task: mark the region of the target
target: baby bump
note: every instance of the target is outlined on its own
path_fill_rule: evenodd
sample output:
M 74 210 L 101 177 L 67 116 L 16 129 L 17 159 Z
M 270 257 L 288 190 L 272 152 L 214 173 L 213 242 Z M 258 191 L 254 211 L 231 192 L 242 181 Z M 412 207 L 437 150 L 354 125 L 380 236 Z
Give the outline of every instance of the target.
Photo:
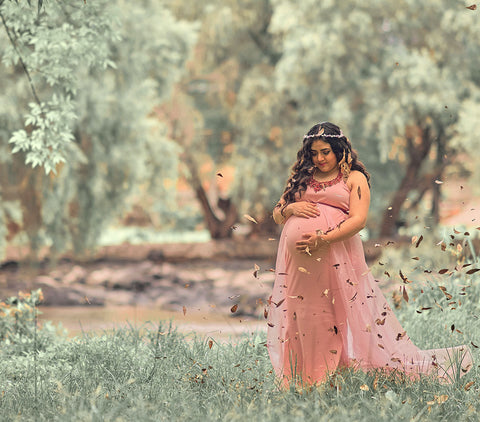
M 310 233 L 320 229 L 324 232 L 335 226 L 346 218 L 346 215 L 340 210 L 336 208 L 321 204 L 317 204 L 318 208 L 320 212 L 320 216 L 305 218 L 292 215 L 287 221 L 283 229 L 286 245 L 286 246 L 290 253 L 297 252 L 296 247 L 296 242 L 303 239 L 303 233 Z

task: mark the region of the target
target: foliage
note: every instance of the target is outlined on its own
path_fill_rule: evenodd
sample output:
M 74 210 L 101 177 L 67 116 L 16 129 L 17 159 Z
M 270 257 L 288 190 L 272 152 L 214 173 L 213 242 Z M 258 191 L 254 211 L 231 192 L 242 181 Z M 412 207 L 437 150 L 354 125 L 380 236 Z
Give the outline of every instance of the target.
M 48 321 L 41 327 L 37 327 L 37 315 L 42 313 L 35 308 L 43 299 L 43 294 L 40 288 L 30 293 L 19 292 L 17 296 L 10 297 L 0 303 L 0 331 L 1 353 L 5 358 L 13 356 L 19 356 L 32 351 L 43 351 L 50 350 L 54 343 L 60 343 L 65 337 L 67 331 L 58 329 Z
M 293 387 L 289 390 L 279 390 L 274 380 L 263 333 L 257 333 L 224 343 L 217 342 L 213 339 L 181 334 L 169 323 L 149 323 L 139 328 L 123 328 L 97 335 L 85 334 L 66 342 L 53 339 L 49 348 L 37 354 L 35 367 L 32 352 L 11 354 L 0 359 L 0 407 L 4 420 L 8 421 L 20 416 L 24 419 L 76 420 L 90 418 L 94 413 L 108 420 L 179 420 L 204 418 L 208 420 L 242 420 L 246 418 L 258 420 L 371 420 L 373 414 L 380 420 L 447 420 L 478 417 L 480 410 L 478 399 L 478 372 L 476 367 L 464 378 L 452 385 L 441 385 L 427 378 L 415 382 L 389 377 L 377 371 L 368 372 L 339 371 L 324 384 L 314 389 Z M 425 325 L 432 322 L 431 318 L 425 321 L 412 318 L 411 330 L 418 338 L 418 345 L 423 346 L 430 342 L 430 330 L 425 330 Z M 467 341 L 480 334 L 473 323 L 470 332 L 466 333 Z M 472 293 L 478 294 L 478 286 L 474 286 Z M 402 315 L 404 308 L 395 311 Z
M 84 5 L 73 5 L 52 1 L 38 16 L 26 5 L 4 4 L 2 8 L 8 28 L 15 34 L 17 51 L 11 45 L 4 55 L 4 65 L 18 63 L 19 53 L 32 77 L 35 96 L 42 98 L 50 95 L 52 100 L 31 104 L 33 114 L 26 119 L 27 128 L 14 133 L 15 150 L 28 149 L 26 160 L 56 172 L 56 178 L 35 174 L 35 191 L 40 208 L 30 235 L 37 238 L 36 244 L 45 243 L 52 246 L 54 252 L 72 248 L 77 254 L 94 247 L 100 231 L 134 201 L 150 196 L 159 197 L 164 211 L 174 207 L 172 189 L 175 185 L 179 148 L 168 139 L 165 128 L 152 113 L 155 106 L 169 96 L 172 85 L 180 75 L 195 35 L 194 25 L 177 21 L 159 2 L 128 3 L 118 0 L 115 4 L 102 2 Z M 1 112 L 11 129 L 28 97 L 28 79 L 17 65 L 6 69 L 11 80 L 8 93 L 9 105 Z M 18 175 L 18 185 L 22 185 L 29 172 Z M 44 148 L 42 139 L 55 143 L 53 148 Z M 45 154 L 57 157 L 55 162 L 44 161 Z M 32 207 L 24 206 L 23 213 L 33 213 Z M 16 161 L 9 165 L 20 173 Z M 133 190 L 136 194 L 134 198 L 128 196 Z M 8 199 L 16 199 L 13 191 Z M 10 177 L 4 186 L 13 183 Z M 67 164 L 57 164 L 66 158 Z

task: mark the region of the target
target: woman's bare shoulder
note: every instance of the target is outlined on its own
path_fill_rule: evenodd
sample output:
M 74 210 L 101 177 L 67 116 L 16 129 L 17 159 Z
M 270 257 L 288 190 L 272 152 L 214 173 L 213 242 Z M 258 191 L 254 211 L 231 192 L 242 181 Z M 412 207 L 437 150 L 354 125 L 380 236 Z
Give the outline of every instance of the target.
M 347 185 L 350 189 L 355 186 L 362 186 L 367 185 L 368 187 L 368 182 L 366 176 L 360 171 L 356 170 L 352 170 L 349 175 L 348 179 L 347 180 Z

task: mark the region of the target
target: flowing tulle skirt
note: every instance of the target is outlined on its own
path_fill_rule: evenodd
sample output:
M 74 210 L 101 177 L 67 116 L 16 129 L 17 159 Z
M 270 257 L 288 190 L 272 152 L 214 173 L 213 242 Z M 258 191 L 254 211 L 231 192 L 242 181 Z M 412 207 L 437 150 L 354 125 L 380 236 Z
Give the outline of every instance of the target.
M 456 376 L 465 374 L 472 366 L 472 358 L 469 348 L 465 345 L 441 349 L 421 350 L 414 345 L 392 311 L 366 264 L 361 239 L 356 235 L 345 241 L 334 243 L 327 248 L 308 255 L 295 250 L 295 243 L 306 232 L 321 228 L 325 231 L 338 225 L 347 216 L 343 210 L 319 203 L 320 217 L 306 219 L 292 216 L 287 220 L 280 239 L 276 265 L 276 278 L 269 306 L 267 346 L 276 375 L 287 383 L 296 378 L 301 378 L 304 383 L 313 384 L 322 382 L 340 366 L 356 368 L 366 370 L 377 368 L 401 372 L 413 377 L 423 374 L 432 374 L 448 382 Z

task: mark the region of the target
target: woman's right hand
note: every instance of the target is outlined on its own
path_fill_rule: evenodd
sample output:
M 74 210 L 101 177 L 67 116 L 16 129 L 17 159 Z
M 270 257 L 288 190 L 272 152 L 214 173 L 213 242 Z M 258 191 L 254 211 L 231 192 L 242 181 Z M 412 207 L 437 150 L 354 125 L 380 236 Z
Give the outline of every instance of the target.
M 295 202 L 288 205 L 287 207 L 293 215 L 300 217 L 307 218 L 316 217 L 320 215 L 320 212 L 315 204 L 310 202 L 302 201 L 298 201 L 300 202 Z

